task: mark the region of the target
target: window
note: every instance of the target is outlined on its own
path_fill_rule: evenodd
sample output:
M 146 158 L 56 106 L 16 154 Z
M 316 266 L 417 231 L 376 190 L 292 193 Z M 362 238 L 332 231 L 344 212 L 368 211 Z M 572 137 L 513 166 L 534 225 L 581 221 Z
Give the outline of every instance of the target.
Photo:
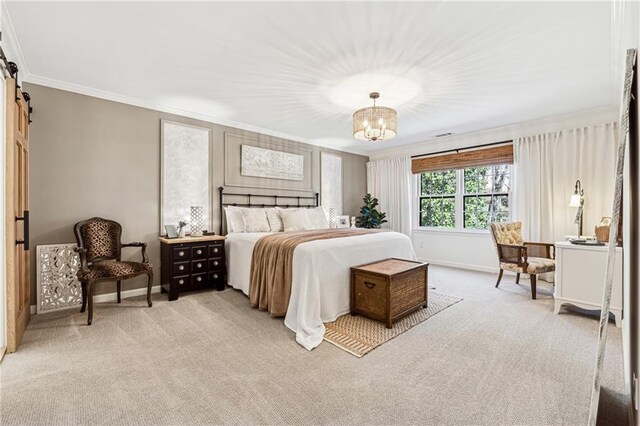
M 499 165 L 497 166 L 480 167 L 464 169 L 463 221 L 464 229 L 487 229 L 490 222 L 507 222 L 509 218 L 510 165 Z
M 510 220 L 510 201 L 511 167 L 508 163 L 502 165 L 475 167 L 456 170 L 427 172 L 419 174 L 419 226 L 454 229 L 487 229 L 490 222 L 506 222 Z
M 457 180 L 457 174 L 455 170 L 424 173 L 420 174 L 420 226 L 454 228 L 455 226 L 455 208 Z

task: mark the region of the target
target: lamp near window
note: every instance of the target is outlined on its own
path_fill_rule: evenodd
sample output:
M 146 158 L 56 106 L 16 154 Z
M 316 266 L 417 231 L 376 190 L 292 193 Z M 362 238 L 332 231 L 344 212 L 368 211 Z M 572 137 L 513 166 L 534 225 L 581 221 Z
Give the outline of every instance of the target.
M 575 224 L 578 225 L 578 239 L 582 235 L 583 229 L 583 221 L 584 191 L 581 185 L 580 180 L 577 180 L 575 186 L 573 195 L 571 197 L 569 206 L 578 208 L 575 219 Z

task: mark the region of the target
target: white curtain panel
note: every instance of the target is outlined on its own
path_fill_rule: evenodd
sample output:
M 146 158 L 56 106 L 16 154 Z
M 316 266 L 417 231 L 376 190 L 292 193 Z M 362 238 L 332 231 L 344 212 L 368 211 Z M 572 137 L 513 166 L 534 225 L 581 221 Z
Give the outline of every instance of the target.
M 383 227 L 411 236 L 412 225 L 411 196 L 412 187 L 411 182 L 411 157 L 399 157 L 367 162 L 367 191 L 379 200 L 379 211 L 386 213 L 388 222 Z
M 523 236 L 525 241 L 552 242 L 564 240 L 566 235 L 577 235 L 577 226 L 574 222 L 577 208 L 568 206 L 577 178 L 581 181 L 584 193 L 583 235 L 593 235 L 595 225 L 599 223 L 603 216 L 611 216 L 615 179 L 616 157 L 618 142 L 618 127 L 616 123 L 592 126 L 514 139 L 514 209 L 513 220 L 523 221 Z

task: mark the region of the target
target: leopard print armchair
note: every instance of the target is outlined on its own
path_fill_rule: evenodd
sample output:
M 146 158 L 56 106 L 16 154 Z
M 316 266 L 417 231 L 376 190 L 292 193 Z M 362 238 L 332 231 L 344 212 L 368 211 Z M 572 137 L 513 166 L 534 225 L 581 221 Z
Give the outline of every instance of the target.
M 505 270 L 516 273 L 516 283 L 519 283 L 521 273 L 529 274 L 531 283 L 531 289 L 532 299 L 536 299 L 536 279 L 538 274 L 555 271 L 555 261 L 554 244 L 548 243 L 524 242 L 522 236 L 522 222 L 514 222 L 512 223 L 491 223 L 490 228 L 492 239 L 498 254 L 500 269 L 499 276 L 495 286 L 498 287 Z
M 147 243 L 137 242 L 122 244 L 121 240 L 122 228 L 120 224 L 114 221 L 96 217 L 78 223 L 73 227 L 78 247 L 74 250 L 79 254 L 81 264 L 77 276 L 82 286 L 82 305 L 81 312 L 85 312 L 88 300 L 88 325 L 92 324 L 93 310 L 93 293 L 96 282 L 107 281 L 117 281 L 117 302 L 121 304 L 121 281 L 140 275 L 146 274 L 148 278 L 147 295 L 148 306 L 152 307 L 151 294 L 151 289 L 153 281 L 153 270 L 146 253 Z M 122 261 L 121 257 L 122 247 L 140 247 L 142 254 L 142 262 Z

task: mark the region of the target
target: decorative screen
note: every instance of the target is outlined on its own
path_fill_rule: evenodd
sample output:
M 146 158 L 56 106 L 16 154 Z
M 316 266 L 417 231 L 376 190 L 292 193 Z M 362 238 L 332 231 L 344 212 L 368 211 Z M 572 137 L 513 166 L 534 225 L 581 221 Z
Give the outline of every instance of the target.
M 36 249 L 37 263 L 37 313 L 43 313 L 82 305 L 82 298 L 81 285 L 76 276 L 80 266 L 79 255 L 73 250 L 76 244 L 58 244 L 56 245 L 38 245 Z

